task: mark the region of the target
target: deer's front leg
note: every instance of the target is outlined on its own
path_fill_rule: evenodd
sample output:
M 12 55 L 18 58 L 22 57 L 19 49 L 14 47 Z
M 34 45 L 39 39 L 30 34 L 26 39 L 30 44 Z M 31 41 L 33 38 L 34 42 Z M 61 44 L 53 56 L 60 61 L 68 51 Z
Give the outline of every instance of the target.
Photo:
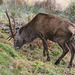
M 47 53 L 47 61 L 51 60 L 50 59 L 48 49 L 47 42 L 43 35 L 40 34 L 39 37 L 42 39 L 44 48 L 43 54 L 45 57 L 45 49 Z
M 46 52 L 45 45 L 43 42 L 43 48 L 44 46 L 43 52 L 43 56 L 46 56 Z M 46 39 L 46 41 L 47 41 L 47 40 Z
M 43 51 L 43 56 L 46 56 L 45 49 L 45 47 Z

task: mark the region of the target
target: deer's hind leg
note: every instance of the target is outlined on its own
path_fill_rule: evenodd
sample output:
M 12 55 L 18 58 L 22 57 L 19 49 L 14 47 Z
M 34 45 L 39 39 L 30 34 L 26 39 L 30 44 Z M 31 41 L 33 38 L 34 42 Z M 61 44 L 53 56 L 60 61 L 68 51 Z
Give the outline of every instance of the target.
M 71 41 L 67 43 L 69 48 L 70 48 L 71 54 L 71 58 L 69 63 L 68 68 L 72 67 L 72 64 L 74 57 L 75 52 L 74 43 Z
M 63 50 L 63 53 L 62 54 L 55 63 L 55 65 L 59 64 L 61 59 L 68 53 L 69 49 L 68 49 L 66 44 L 64 40 L 63 42 L 62 40 L 58 43 Z

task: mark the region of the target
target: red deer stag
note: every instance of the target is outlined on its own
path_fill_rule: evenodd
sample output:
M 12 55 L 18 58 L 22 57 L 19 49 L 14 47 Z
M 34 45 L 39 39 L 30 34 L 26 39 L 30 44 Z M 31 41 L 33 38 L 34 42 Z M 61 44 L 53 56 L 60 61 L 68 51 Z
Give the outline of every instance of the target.
M 15 32 L 13 33 L 10 20 L 9 16 L 6 10 L 6 14 L 8 18 L 9 22 L 9 26 L 11 31 L 11 35 L 10 37 L 14 39 L 14 48 L 16 49 L 20 49 L 23 45 L 32 41 L 37 38 L 41 38 L 41 39 L 43 42 L 44 49 L 43 52 L 44 57 L 46 55 L 45 52 L 46 50 L 47 54 L 47 60 L 49 61 L 50 59 L 48 49 L 47 43 L 47 39 L 51 40 L 52 41 L 57 42 L 59 46 L 63 49 L 63 53 L 62 54 L 59 58 L 55 63 L 56 65 L 59 64 L 60 61 L 68 52 L 70 48 L 71 53 L 71 57 L 68 67 L 69 69 L 72 65 L 72 62 L 74 57 L 75 51 L 75 47 L 74 47 L 75 45 L 73 41 L 74 38 L 73 38 L 75 34 L 75 25 L 68 20 L 57 16 L 47 14 L 41 13 L 37 14 L 29 23 L 19 29 L 19 30 L 16 34 L 16 29 L 14 24 L 14 26 L 15 30 L 14 28 Z M 15 21 L 13 17 L 14 22 L 15 24 Z

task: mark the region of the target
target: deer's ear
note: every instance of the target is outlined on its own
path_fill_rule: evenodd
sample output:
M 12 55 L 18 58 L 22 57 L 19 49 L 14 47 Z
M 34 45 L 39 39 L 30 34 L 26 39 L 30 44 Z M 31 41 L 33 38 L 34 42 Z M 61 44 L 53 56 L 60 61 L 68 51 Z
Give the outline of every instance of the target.
M 22 30 L 23 30 L 24 26 L 19 29 L 19 34 L 21 34 Z
M 75 28 L 72 26 L 70 26 L 68 27 L 70 31 L 74 34 L 75 34 Z

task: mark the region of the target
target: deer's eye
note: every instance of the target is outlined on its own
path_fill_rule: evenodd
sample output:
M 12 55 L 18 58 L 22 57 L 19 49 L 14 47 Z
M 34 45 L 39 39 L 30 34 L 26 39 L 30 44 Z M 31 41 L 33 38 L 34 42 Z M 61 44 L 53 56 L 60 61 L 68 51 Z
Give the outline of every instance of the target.
M 17 45 L 19 43 L 18 39 L 17 41 Z
M 18 40 L 17 41 L 17 45 L 20 45 L 21 42 Z

